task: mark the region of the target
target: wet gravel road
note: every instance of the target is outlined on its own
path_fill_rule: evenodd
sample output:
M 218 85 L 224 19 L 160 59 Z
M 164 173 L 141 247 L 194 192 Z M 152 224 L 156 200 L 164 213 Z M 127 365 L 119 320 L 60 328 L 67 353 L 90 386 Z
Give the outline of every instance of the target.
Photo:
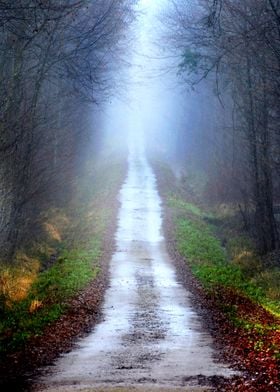
M 109 391 L 111 387 L 129 386 L 134 387 L 144 387 L 146 391 L 155 386 L 162 390 L 169 388 L 186 387 L 181 390 L 207 390 L 202 387 L 195 389 L 185 389 L 198 386 L 198 378 L 214 376 L 230 376 L 233 372 L 225 365 L 215 361 L 215 355 L 210 335 L 202 329 L 201 321 L 190 303 L 190 294 L 177 281 L 174 267 L 167 253 L 164 239 L 161 230 L 161 203 L 156 186 L 156 180 L 151 168 L 143 155 L 130 155 L 128 176 L 120 192 L 120 207 L 118 229 L 116 235 L 116 250 L 111 261 L 111 279 L 103 307 L 103 320 L 97 325 L 92 333 L 78 342 L 74 350 L 61 357 L 42 379 L 43 390 L 54 391 L 64 391 L 88 388 L 92 391 L 98 390 Z

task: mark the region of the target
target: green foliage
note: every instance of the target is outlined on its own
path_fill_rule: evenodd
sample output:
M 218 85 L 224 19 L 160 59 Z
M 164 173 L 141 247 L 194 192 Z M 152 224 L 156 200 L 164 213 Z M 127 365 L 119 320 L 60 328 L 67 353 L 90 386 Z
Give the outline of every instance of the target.
M 206 288 L 211 290 L 218 286 L 223 286 L 232 288 L 244 294 L 262 305 L 275 314 L 280 314 L 280 308 L 279 302 L 280 294 L 280 290 L 279 286 L 280 272 L 279 268 L 269 269 L 265 269 L 253 249 L 252 244 L 245 236 L 231 238 L 228 242 L 226 251 L 222 246 L 221 242 L 215 235 L 212 225 L 209 225 L 204 219 L 207 214 L 202 213 L 201 209 L 181 199 L 177 196 L 172 196 L 169 200 L 169 206 L 174 209 L 175 217 L 177 247 L 180 253 L 189 263 L 194 274 L 203 284 Z
M 192 51 L 190 48 L 186 48 L 182 57 L 182 60 L 179 66 L 181 72 L 187 70 L 189 74 L 194 72 L 197 73 L 198 71 L 199 66 L 201 62 L 202 58 L 201 54 L 200 54 L 197 52 Z
M 181 254 L 185 257 L 191 262 L 197 262 L 198 264 L 210 261 L 215 264 L 219 264 L 223 263 L 225 259 L 225 255 L 223 250 L 218 239 L 213 236 L 210 230 L 204 222 L 200 221 L 193 221 L 189 219 L 183 218 L 178 218 L 176 224 L 177 230 L 176 235 L 177 233 L 178 248 Z
M 190 213 L 197 216 L 202 216 L 203 214 L 202 210 L 198 207 L 192 203 L 187 202 L 175 195 L 173 195 L 168 198 L 168 205 L 171 207 L 179 209 L 187 213 Z
M 95 238 L 88 249 L 82 249 L 64 250 L 54 266 L 40 274 L 39 278 L 35 284 L 31 293 L 33 297 L 43 301 L 47 299 L 55 301 L 56 300 L 63 301 L 73 295 L 87 284 L 91 279 L 95 277 L 98 271 L 98 266 L 93 264 L 97 262 L 97 261 L 101 254 L 101 242 Z
M 97 262 L 101 254 L 101 242 L 95 238 L 87 249 L 82 249 L 64 250 L 62 254 L 53 266 L 40 274 L 35 282 L 32 286 L 28 296 L 23 300 L 15 303 L 11 308 L 6 310 L 0 323 L 0 351 L 4 352 L 16 348 L 32 336 L 41 334 L 44 327 L 48 324 L 58 319 L 67 308 L 67 301 L 90 282 L 98 274 L 99 268 Z M 40 306 L 32 312 L 32 305 L 36 301 Z
M 111 223 L 113 210 L 109 203 L 118 191 L 124 172 L 124 166 L 119 162 L 111 162 L 110 165 L 95 167 L 95 171 L 90 173 L 77 184 L 77 197 L 64 209 L 46 212 L 43 218 L 48 224 L 48 236 L 31 251 L 36 260 L 24 255 L 28 268 L 26 272 L 19 263 L 19 269 L 12 274 L 11 271 L 0 270 L 0 281 L 5 282 L 6 291 L 0 292 L 0 314 L 0 354 L 17 349 L 31 337 L 41 334 L 45 326 L 57 320 L 68 308 L 70 300 L 82 290 L 92 280 L 96 277 L 100 270 L 99 261 L 102 254 L 102 244 L 106 231 Z M 17 290 L 13 283 L 17 274 L 20 283 L 25 282 L 25 290 Z M 50 255 L 54 254 L 58 255 L 56 259 L 49 264 Z M 10 294 L 7 302 L 7 294 L 8 290 Z M 54 236 L 60 240 L 54 241 Z M 34 267 L 29 273 L 30 266 Z

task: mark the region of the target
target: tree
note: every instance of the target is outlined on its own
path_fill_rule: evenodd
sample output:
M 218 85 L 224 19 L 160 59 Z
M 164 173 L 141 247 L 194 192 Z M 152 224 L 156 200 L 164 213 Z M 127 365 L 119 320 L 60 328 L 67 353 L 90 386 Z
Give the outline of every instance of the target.
M 1 193 L 1 206 L 0 239 L 2 254 L 6 258 L 11 259 L 15 251 L 23 242 L 41 210 L 46 207 L 46 203 L 52 203 L 60 198 L 58 188 L 64 189 L 64 197 L 71 192 L 71 178 L 75 172 L 73 165 L 80 146 L 86 136 L 85 131 L 88 127 L 87 119 L 90 106 L 108 97 L 114 87 L 117 75 L 116 70 L 120 63 L 125 34 L 133 18 L 133 1 L 97 0 L 16 0 L 0 2 L 0 22 L 1 30 L 0 61 L 1 101 L 0 118 L 0 151 L 1 155 L 0 174 L 2 186 Z
M 211 0 L 199 0 L 195 2 L 173 1 L 173 11 L 168 18 L 170 29 L 170 41 L 182 55 L 180 70 L 188 82 L 194 86 L 206 79 L 212 81 L 216 94 L 221 102 L 227 102 L 227 107 L 232 113 L 232 117 L 228 116 L 228 124 L 239 140 L 235 145 L 240 150 L 236 153 L 243 156 L 242 162 L 237 163 L 240 187 L 240 197 L 246 195 L 246 213 L 243 217 L 254 212 L 253 226 L 259 248 L 262 254 L 275 249 L 279 246 L 279 237 L 273 210 L 275 198 L 275 184 L 279 183 L 279 178 L 276 174 L 273 151 L 279 143 L 279 136 L 276 130 L 279 123 L 279 51 L 280 47 L 279 32 L 279 2 L 267 0 Z M 250 216 L 245 218 L 247 227 Z

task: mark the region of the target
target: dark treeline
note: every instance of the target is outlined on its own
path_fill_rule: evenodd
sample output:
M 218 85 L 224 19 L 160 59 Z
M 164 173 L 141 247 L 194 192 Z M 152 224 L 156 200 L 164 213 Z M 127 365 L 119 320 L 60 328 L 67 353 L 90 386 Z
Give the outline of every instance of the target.
M 82 152 L 90 134 L 94 129 L 92 122 L 92 105 L 104 100 L 109 96 L 115 84 L 127 28 L 133 18 L 132 9 L 133 1 L 125 0 L 9 0 L 0 2 L 0 81 L 1 85 L 0 100 L 0 179 L 1 183 L 0 202 L 0 243 L 2 260 L 11 260 L 15 251 L 36 233 L 36 222 L 43 211 L 50 207 L 64 205 L 71 198 L 73 181 L 81 169 L 83 157 Z
M 208 185 L 206 198 L 220 202 L 233 202 L 238 206 L 245 228 L 253 234 L 260 251 L 264 253 L 277 249 L 279 245 L 279 237 L 275 215 L 275 206 L 279 205 L 280 143 L 279 133 L 280 111 L 280 0 L 203 0 L 189 1 L 173 0 L 168 14 L 165 18 L 165 23 L 168 27 L 167 38 L 169 45 L 178 57 L 179 72 L 185 82 L 195 89 L 197 93 L 190 92 L 189 97 L 194 102 L 189 111 L 188 127 L 197 140 L 197 144 L 192 144 L 186 139 L 190 136 L 181 129 L 180 144 L 185 137 L 185 144 L 190 145 L 189 150 L 184 152 L 187 160 L 192 160 L 192 164 L 205 170 L 208 176 Z

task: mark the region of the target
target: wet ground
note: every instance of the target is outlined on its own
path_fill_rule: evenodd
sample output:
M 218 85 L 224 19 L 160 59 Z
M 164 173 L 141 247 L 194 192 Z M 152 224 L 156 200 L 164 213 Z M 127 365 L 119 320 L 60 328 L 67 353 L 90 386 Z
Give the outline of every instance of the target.
M 215 360 L 216 356 L 210 335 L 202 327 L 200 318 L 191 305 L 190 295 L 176 279 L 175 269 L 167 253 L 164 239 L 162 235 L 161 203 L 156 186 L 156 180 L 151 168 L 143 155 L 130 156 L 128 176 L 120 192 L 121 205 L 118 228 L 116 235 L 116 250 L 111 261 L 111 281 L 107 291 L 103 308 L 103 319 L 87 337 L 79 341 L 74 350 L 61 357 L 40 381 L 43 390 L 54 391 L 84 390 L 97 391 L 125 391 L 138 389 L 147 391 L 156 387 L 163 391 L 176 390 L 205 391 L 208 378 L 221 376 L 230 377 L 233 373 L 226 365 Z M 129 389 L 109 389 L 123 386 L 130 387 Z

